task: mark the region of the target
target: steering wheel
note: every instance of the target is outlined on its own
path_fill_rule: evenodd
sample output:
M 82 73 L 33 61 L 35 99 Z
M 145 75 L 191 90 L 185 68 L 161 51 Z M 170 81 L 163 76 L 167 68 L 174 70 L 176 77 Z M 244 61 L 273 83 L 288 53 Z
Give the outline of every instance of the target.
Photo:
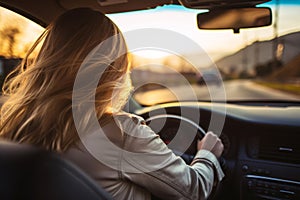
M 155 132 L 157 133 L 173 152 L 174 154 L 179 156 L 188 164 L 190 164 L 194 158 L 194 157 L 197 152 L 197 140 L 201 140 L 205 136 L 206 132 L 200 125 L 189 119 L 185 117 L 180 116 L 171 114 L 161 114 L 159 115 L 151 116 L 145 120 L 146 124 Z M 225 166 L 225 160 L 222 156 L 219 161 L 223 170 Z

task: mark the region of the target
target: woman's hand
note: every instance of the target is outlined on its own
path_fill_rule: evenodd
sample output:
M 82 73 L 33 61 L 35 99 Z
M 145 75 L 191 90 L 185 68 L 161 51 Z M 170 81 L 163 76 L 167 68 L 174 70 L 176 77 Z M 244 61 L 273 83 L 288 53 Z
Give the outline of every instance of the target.
M 208 132 L 203 138 L 201 141 L 198 141 L 198 151 L 202 149 L 207 150 L 211 152 L 218 158 L 220 157 L 224 149 L 223 143 L 222 142 L 218 136 L 211 132 Z

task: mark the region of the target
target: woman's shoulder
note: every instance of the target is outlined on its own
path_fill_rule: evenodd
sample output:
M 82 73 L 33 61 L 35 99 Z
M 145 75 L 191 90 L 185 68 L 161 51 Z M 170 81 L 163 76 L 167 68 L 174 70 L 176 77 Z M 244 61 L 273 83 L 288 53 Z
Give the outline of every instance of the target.
M 116 115 L 114 116 L 115 120 L 119 121 L 119 123 L 124 133 L 130 135 L 130 136 L 146 138 L 153 134 L 153 131 L 146 125 L 145 121 L 142 117 L 129 113 L 123 112 Z
M 134 114 L 129 113 L 125 112 L 121 112 L 116 114 L 115 113 L 114 118 L 123 123 L 129 123 L 135 125 L 144 125 L 146 124 L 144 119 L 141 117 Z

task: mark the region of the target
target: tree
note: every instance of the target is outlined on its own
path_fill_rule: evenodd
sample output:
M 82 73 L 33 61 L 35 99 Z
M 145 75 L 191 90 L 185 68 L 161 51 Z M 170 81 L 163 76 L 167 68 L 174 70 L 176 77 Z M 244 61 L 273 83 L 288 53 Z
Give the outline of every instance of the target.
M 17 27 L 7 26 L 9 27 L 5 27 L 2 31 L 1 29 L 1 37 L 2 35 L 3 39 L 6 39 L 8 43 L 8 53 L 10 57 L 13 57 L 14 55 L 14 47 L 16 43 L 16 35 L 20 33 L 20 31 L 18 27 Z
M 260 64 L 256 66 L 255 67 L 256 75 L 260 77 L 264 77 L 271 74 L 274 71 L 282 67 L 282 63 L 280 61 L 276 60 L 270 60 L 270 61 L 264 64 Z

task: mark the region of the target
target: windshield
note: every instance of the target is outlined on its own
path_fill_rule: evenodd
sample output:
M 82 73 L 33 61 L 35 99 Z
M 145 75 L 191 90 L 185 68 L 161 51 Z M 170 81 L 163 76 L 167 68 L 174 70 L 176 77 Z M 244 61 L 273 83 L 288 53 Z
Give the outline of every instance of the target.
M 199 30 L 197 26 L 196 17 L 198 13 L 207 11 L 188 9 L 181 6 L 165 6 L 150 10 L 108 15 L 119 27 L 124 34 L 131 54 L 132 64 L 132 81 L 135 88 L 133 96 L 138 102 L 144 105 L 152 105 L 166 102 L 183 101 L 251 101 L 263 100 L 300 101 L 300 24 L 299 20 L 300 6 L 300 1 L 286 1 L 282 0 L 269 2 L 258 6 L 270 7 L 272 9 L 273 21 L 272 26 L 248 29 L 241 29 L 239 34 L 234 34 L 232 30 Z M 140 41 L 151 41 L 144 43 Z
M 258 6 L 272 8 L 273 21 L 271 26 L 248 29 L 241 29 L 237 35 L 231 30 L 198 30 L 196 21 L 198 13 L 206 12 L 206 10 L 188 9 L 181 6 L 172 5 L 159 7 L 143 11 L 128 12 L 108 15 L 118 26 L 124 34 L 131 57 L 132 70 L 131 75 L 134 88 L 133 97 L 137 102 L 143 105 L 152 105 L 166 102 L 187 101 L 294 101 L 300 101 L 300 24 L 299 20 L 300 6 L 300 0 L 275 0 Z M 21 60 L 44 29 L 38 25 L 0 6 L 0 16 L 1 20 L 0 27 L 1 44 L 0 51 L 0 84 L 1 86 L 5 77 Z

